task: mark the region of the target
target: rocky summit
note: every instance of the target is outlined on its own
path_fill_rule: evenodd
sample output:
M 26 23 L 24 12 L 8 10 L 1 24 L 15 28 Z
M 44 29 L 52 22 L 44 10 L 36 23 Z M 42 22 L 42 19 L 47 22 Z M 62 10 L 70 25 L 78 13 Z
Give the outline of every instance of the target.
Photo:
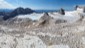
M 12 11 L 12 12 L 4 14 L 1 14 L 4 16 L 3 19 L 6 20 L 14 17 L 18 15 L 29 14 L 33 13 L 34 11 L 29 8 L 23 9 L 25 8 L 20 7 L 15 9 Z
M 82 9 L 83 8 L 77 7 L 79 8 L 73 11 L 64 11 L 65 13 L 64 15 L 58 12 L 54 12 L 40 13 L 35 13 L 27 14 L 28 13 L 29 13 L 28 9 L 29 10 L 31 9 L 25 8 L 27 9 L 19 8 L 17 9 L 12 12 L 13 13 L 9 15 L 13 15 L 15 16 L 11 18 L 7 18 L 7 20 L 3 20 L 3 16 L 0 16 L 0 48 L 85 48 L 85 14 Z M 24 12 L 25 13 L 24 10 L 27 12 L 25 15 Z M 24 15 L 19 15 L 17 14 L 22 14 L 23 13 Z M 63 12 L 62 10 L 61 12 Z

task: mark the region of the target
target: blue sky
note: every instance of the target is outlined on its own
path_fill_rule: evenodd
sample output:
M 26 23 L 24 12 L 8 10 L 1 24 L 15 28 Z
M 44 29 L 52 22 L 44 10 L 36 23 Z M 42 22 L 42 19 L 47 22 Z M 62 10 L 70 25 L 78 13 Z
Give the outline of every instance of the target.
M 24 7 L 26 8 L 27 7 L 34 9 L 52 9 L 56 10 L 60 8 L 69 9 L 74 9 L 72 8 L 76 5 L 85 5 L 85 0 L 3 0 L 7 3 L 11 5 L 9 6 L 12 6 L 16 8 L 17 7 L 21 7 L 19 6 Z

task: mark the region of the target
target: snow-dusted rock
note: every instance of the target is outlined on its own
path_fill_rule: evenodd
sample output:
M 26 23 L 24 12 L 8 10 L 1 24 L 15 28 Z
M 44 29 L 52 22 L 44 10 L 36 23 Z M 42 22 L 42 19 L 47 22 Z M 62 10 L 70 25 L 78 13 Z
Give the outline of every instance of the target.
M 59 12 L 61 15 L 65 15 L 65 11 L 62 7 Z
M 77 11 L 80 13 L 85 13 L 85 6 L 83 5 L 81 5 L 77 7 Z
M 48 46 L 48 48 L 69 48 L 69 46 L 67 45 L 51 45 L 53 46 Z
M 24 38 L 20 38 L 16 39 L 18 43 L 19 44 L 15 47 L 18 48 L 46 48 L 46 45 L 42 42 L 43 41 L 38 38 L 39 37 L 26 35 L 25 34 Z
M 17 35 L 13 36 L 4 34 L 0 34 L 0 48 L 46 48 L 46 44 L 45 46 L 44 42 L 41 42 L 43 41 L 36 36 L 23 35 L 23 37 L 19 36 L 21 35 L 15 36 Z
M 37 26 L 47 25 L 53 22 L 50 21 L 53 19 L 51 16 L 50 17 L 48 13 L 44 13 L 44 14 L 38 21 Z
M 15 38 L 9 35 L 4 35 L 6 34 L 0 36 L 0 48 L 13 48 L 15 43 L 15 41 L 13 39 Z

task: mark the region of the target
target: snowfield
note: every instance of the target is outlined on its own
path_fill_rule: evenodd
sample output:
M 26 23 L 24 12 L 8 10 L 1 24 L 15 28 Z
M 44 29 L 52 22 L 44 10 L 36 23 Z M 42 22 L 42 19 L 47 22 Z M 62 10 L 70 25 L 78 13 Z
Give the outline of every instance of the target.
M 43 16 L 44 13 L 32 13 L 34 14 L 22 15 L 16 16 L 19 18 L 23 18 L 21 19 L 25 18 L 29 18 L 33 20 L 39 20 L 41 16 Z
M 54 14 L 49 13 L 50 16 L 56 19 L 63 19 L 68 21 L 69 22 L 73 22 L 77 21 L 80 17 L 78 13 L 79 12 L 73 11 L 66 11 L 65 15 L 62 15 L 58 13 L 54 13 Z

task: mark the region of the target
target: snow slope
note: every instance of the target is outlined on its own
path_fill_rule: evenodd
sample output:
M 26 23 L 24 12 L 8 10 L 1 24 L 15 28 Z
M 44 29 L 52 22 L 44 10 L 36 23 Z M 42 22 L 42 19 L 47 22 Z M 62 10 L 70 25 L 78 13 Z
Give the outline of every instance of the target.
M 61 19 L 66 20 L 68 21 L 66 22 L 72 23 L 70 22 L 75 22 L 80 19 L 80 15 L 79 11 L 81 12 L 81 10 L 78 11 L 65 11 L 65 15 L 62 15 L 57 12 L 49 13 L 48 12 L 49 16 L 50 16 L 54 18 L 55 20 L 59 19 L 63 20 Z M 43 13 L 34 13 L 32 14 L 22 15 L 16 16 L 19 18 L 23 18 L 21 19 L 28 18 L 29 18 L 33 20 L 38 20 L 45 14 Z M 83 12 L 82 15 L 85 15 Z
M 22 15 L 16 16 L 19 18 L 29 18 L 33 20 L 38 20 L 42 15 L 43 17 L 44 13 L 38 13 L 40 14 L 36 13 L 34 13 L 32 14 Z
M 49 13 L 49 15 L 55 19 L 63 19 L 68 21 L 69 22 L 73 22 L 77 21 L 80 17 L 77 11 L 66 11 L 65 15 L 62 15 L 58 13 L 54 13 L 54 14 Z

